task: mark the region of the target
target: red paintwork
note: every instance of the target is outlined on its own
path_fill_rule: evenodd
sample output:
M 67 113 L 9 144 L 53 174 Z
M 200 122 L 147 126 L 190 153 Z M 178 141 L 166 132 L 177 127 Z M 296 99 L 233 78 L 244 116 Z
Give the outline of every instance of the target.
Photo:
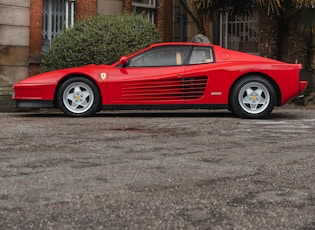
M 102 105 L 142 105 L 183 104 L 210 104 L 214 105 L 224 104 L 228 104 L 230 90 L 235 81 L 242 76 L 255 73 L 264 76 L 271 81 L 279 88 L 281 99 L 281 105 L 285 104 L 302 93 L 306 89 L 307 82 L 300 81 L 299 70 L 303 67 L 298 64 L 289 64 L 274 60 L 235 51 L 229 50 L 213 45 L 208 45 L 214 48 L 215 63 L 180 66 L 156 67 L 136 67 L 130 68 L 118 67 L 120 62 L 110 65 L 91 65 L 75 68 L 66 69 L 45 73 L 25 79 L 17 83 L 13 87 L 14 93 L 13 100 L 55 100 L 55 93 L 58 86 L 65 78 L 74 75 L 82 75 L 93 80 L 97 84 L 100 89 L 102 101 Z M 204 44 L 188 43 L 160 43 L 149 47 L 144 50 L 157 46 L 177 45 L 200 46 L 208 46 Z M 179 86 L 186 81 L 190 88 L 184 96 Z M 144 51 L 142 50 L 127 57 L 127 59 Z M 102 79 L 102 75 L 106 74 L 106 78 Z M 199 78 L 203 76 L 206 78 Z

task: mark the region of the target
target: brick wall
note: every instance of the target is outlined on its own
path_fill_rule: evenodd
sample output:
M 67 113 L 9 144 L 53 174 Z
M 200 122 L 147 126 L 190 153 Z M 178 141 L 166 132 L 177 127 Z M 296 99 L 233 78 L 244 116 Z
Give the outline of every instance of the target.
M 126 13 L 132 13 L 132 0 L 123 0 L 123 11 Z
M 157 10 L 157 22 L 156 20 L 157 27 L 159 31 L 161 39 L 164 41 L 172 41 L 173 39 L 173 1 L 165 0 L 160 0 L 160 5 Z
M 283 24 L 279 24 L 280 20 L 275 14 L 268 13 L 267 7 L 264 7 L 259 10 L 260 24 L 260 55 L 267 57 L 272 58 L 291 63 L 298 63 L 305 64 L 307 61 L 307 37 L 297 30 L 292 20 Z
M 288 39 L 287 37 L 288 46 L 286 50 L 287 52 L 287 56 L 285 60 L 283 60 L 292 63 L 300 63 L 304 65 L 308 62 L 307 50 L 308 46 L 308 37 L 304 34 L 298 31 L 297 30 L 295 26 L 293 21 L 289 21 Z
M 29 70 L 28 75 L 31 76 L 41 73 L 41 69 L 40 65 L 42 61 L 42 54 L 41 56 L 42 48 L 42 15 L 43 1 L 34 0 L 30 0 L 30 30 L 29 59 Z
M 31 0 L 30 3 L 30 53 L 33 54 L 40 54 L 42 49 L 42 35 L 41 37 L 42 29 L 42 15 L 43 1 L 35 0 Z
M 97 12 L 97 0 L 77 0 L 76 5 L 76 18 L 77 20 L 81 20 L 92 16 L 95 16 Z
M 278 33 L 277 16 L 272 14 L 268 14 L 268 10 L 267 7 L 261 7 L 258 12 L 259 16 L 260 38 L 260 56 L 276 59 L 278 54 Z

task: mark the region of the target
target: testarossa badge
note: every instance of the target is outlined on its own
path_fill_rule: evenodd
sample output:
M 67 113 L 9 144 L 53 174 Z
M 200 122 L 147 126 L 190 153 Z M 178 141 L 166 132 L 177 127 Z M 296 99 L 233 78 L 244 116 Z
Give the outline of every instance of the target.
M 107 74 L 105 73 L 101 73 L 101 76 L 102 80 L 105 80 L 107 76 Z

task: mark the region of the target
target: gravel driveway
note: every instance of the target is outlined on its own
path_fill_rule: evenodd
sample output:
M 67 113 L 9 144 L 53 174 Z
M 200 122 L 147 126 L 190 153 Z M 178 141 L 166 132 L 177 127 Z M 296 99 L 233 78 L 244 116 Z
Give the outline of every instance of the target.
M 1 229 L 297 229 L 304 230 L 315 229 L 315 109 L 284 108 L 275 110 L 269 119 L 261 120 L 248 120 L 240 119 L 225 111 L 154 111 L 141 113 L 137 112 L 104 112 L 90 118 L 67 118 L 57 111 L 41 111 L 18 113 L 0 113 L 1 128 L 0 133 L 0 223 Z

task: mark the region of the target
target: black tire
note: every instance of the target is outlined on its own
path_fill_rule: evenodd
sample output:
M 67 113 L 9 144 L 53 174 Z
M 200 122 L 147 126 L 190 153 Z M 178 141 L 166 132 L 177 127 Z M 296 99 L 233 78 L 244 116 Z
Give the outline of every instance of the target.
M 257 118 L 264 118 L 268 116 L 273 110 L 275 106 L 276 102 L 276 95 L 275 90 L 272 84 L 267 80 L 261 77 L 257 76 L 248 76 L 238 81 L 234 86 L 231 93 L 230 98 L 230 107 L 233 112 L 237 115 L 242 118 L 256 119 Z
M 99 109 L 100 101 L 101 100 L 100 95 L 98 88 L 95 83 L 90 80 L 83 77 L 74 77 L 70 78 L 63 83 L 60 87 L 57 93 L 57 101 L 59 108 L 63 111 L 65 115 L 75 117 L 85 117 L 94 115 Z

